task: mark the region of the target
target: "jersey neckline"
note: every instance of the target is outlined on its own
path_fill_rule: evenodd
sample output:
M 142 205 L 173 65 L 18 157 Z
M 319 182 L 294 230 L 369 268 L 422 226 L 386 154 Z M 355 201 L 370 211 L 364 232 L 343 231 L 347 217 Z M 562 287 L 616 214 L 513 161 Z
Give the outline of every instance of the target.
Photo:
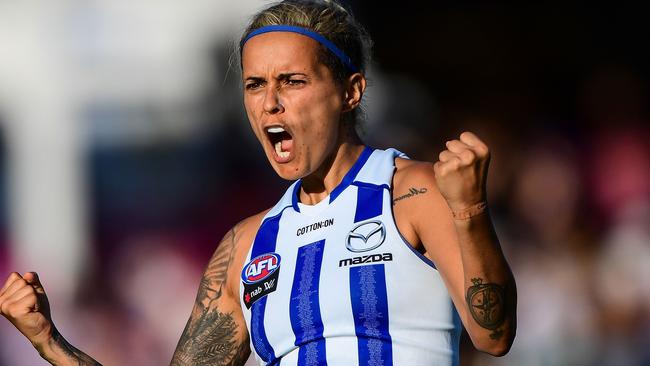
M 331 191 L 329 195 L 320 202 L 314 205 L 308 205 L 299 202 L 299 195 L 302 182 L 300 178 L 295 184 L 292 196 L 292 203 L 293 209 L 297 212 L 301 212 L 300 207 L 310 207 L 305 211 L 313 211 L 312 208 L 328 206 L 326 204 L 320 205 L 327 200 L 330 205 L 355 179 L 361 169 L 365 164 L 374 150 L 374 149 L 368 146 L 364 146 L 364 149 L 350 169 L 345 175 L 340 183 Z

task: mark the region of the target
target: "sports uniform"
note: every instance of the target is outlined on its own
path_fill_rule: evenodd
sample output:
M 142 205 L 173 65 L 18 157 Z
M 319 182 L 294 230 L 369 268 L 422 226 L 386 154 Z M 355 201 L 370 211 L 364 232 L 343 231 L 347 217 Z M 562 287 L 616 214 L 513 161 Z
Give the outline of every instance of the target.
M 240 286 L 242 308 L 251 339 L 251 349 L 261 365 L 457 365 L 460 321 L 441 276 L 432 262 L 413 249 L 403 238 L 396 227 L 392 210 L 391 187 L 396 157 L 405 155 L 394 149 L 376 150 L 366 147 L 348 173 L 326 199 L 311 207 L 297 202 L 301 180 L 291 185 L 280 201 L 265 216 L 245 261 Z

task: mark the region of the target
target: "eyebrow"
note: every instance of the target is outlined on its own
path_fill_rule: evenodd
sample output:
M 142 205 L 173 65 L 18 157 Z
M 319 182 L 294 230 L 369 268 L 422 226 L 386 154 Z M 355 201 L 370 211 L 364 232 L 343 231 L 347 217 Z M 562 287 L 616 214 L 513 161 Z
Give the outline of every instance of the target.
M 285 80 L 293 76 L 294 76 L 298 75 L 307 77 L 307 74 L 299 72 L 289 72 L 287 73 L 282 73 L 277 76 L 278 81 L 279 80 Z M 245 82 L 249 81 L 260 82 L 265 80 L 265 78 L 258 76 L 249 76 L 244 80 Z
M 308 76 L 304 73 L 295 72 L 291 72 L 289 73 L 282 73 L 278 75 L 278 79 L 281 80 L 283 80 L 291 77 L 292 76 L 298 75 L 303 76 Z
M 264 81 L 264 78 L 260 77 L 252 76 L 248 77 L 243 81 L 246 82 L 251 81 L 255 82 L 259 82 Z

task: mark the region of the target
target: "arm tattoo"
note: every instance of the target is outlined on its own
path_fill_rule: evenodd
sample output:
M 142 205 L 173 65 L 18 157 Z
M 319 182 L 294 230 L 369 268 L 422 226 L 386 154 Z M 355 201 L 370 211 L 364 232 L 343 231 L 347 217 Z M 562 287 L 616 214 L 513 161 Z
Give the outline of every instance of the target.
M 215 302 L 221 298 L 227 279 L 228 269 L 234 255 L 235 241 L 235 229 L 233 228 L 225 237 L 212 257 L 201 281 L 195 304 L 195 309 L 184 330 L 171 363 L 172 366 L 195 365 L 212 365 L 217 366 L 234 365 L 243 365 L 247 359 L 250 352 L 248 333 L 241 342 L 237 337 L 238 327 L 233 317 L 233 312 L 225 313 L 219 310 Z
M 200 317 L 186 326 L 177 354 L 172 361 L 172 365 L 242 365 L 247 360 L 249 349 L 248 338 L 239 343 L 235 338 L 237 327 L 231 313 L 224 314 L 216 309 L 211 311 L 204 309 Z
M 427 193 L 427 188 L 419 188 L 411 187 L 408 193 L 404 195 L 398 197 L 393 200 L 393 205 L 402 200 L 410 198 L 418 195 Z
M 54 329 L 52 336 L 55 343 L 56 343 L 66 356 L 70 357 L 72 360 L 76 361 L 79 366 L 100 366 L 102 365 L 75 347 L 65 340 L 58 330 Z
M 500 338 L 504 332 L 501 328 L 505 320 L 505 296 L 503 287 L 497 284 L 491 283 L 484 284 L 482 278 L 471 278 L 473 285 L 468 288 L 466 296 L 466 300 L 471 314 L 475 321 L 483 328 L 494 331 L 490 334 L 490 338 L 495 340 Z
M 221 298 L 223 292 L 223 287 L 226 283 L 229 265 L 234 254 L 235 234 L 235 229 L 233 228 L 225 236 L 209 263 L 201 280 L 196 301 L 204 305 L 206 308 L 210 308 L 213 302 Z M 202 303 L 207 300 L 207 304 Z

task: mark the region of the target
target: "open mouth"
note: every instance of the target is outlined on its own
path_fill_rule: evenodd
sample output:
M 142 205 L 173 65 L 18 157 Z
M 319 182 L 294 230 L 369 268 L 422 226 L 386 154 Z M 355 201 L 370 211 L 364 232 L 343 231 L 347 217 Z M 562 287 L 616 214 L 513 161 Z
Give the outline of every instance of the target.
M 288 159 L 290 156 L 293 143 L 293 139 L 290 133 L 286 131 L 283 127 L 274 126 L 266 129 L 267 135 L 271 143 L 274 148 L 276 155 L 281 159 Z

